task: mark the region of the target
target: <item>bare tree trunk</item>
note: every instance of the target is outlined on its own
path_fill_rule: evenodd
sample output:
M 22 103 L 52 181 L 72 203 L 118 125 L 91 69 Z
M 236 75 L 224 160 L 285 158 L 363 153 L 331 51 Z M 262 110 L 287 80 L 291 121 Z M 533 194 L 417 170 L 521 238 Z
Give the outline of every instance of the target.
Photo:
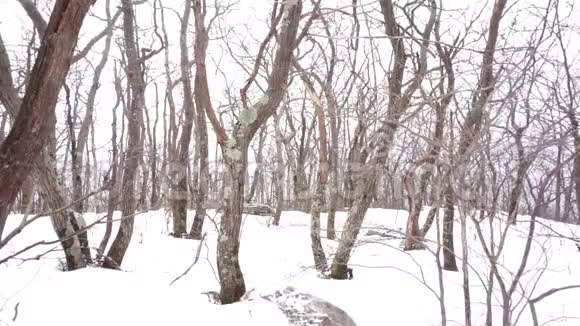
M 112 147 L 111 170 L 109 194 L 108 201 L 106 223 L 104 235 L 99 246 L 99 254 L 103 256 L 105 252 L 112 233 L 113 215 L 115 210 L 117 209 L 119 196 L 118 190 L 119 186 L 118 178 L 119 164 L 119 157 L 117 139 L 117 110 L 123 96 L 122 88 L 120 80 L 117 74 L 117 70 L 116 67 L 114 71 L 115 77 L 115 88 L 117 96 L 117 101 L 115 105 L 112 109 L 112 119 L 111 129 L 112 133 L 111 140 Z
M 279 125 L 280 119 L 280 114 L 274 113 L 275 142 L 276 150 L 276 163 L 274 171 L 274 178 L 276 186 L 276 206 L 275 213 L 273 219 L 273 224 L 277 226 L 279 225 L 283 207 L 284 201 L 284 169 L 285 171 L 282 144 L 282 136 Z
M 559 222 L 562 218 L 561 209 L 562 197 L 562 193 L 564 193 L 562 185 L 562 171 L 560 170 L 556 176 L 556 190 L 555 197 L 556 195 L 555 202 L 555 212 L 554 219 Z M 562 161 L 562 145 L 558 144 L 557 150 L 557 154 L 556 165 L 560 165 Z
M 321 243 L 320 232 L 320 213 L 322 201 L 326 189 L 326 185 L 328 178 L 329 171 L 328 154 L 328 147 L 325 116 L 321 101 L 309 79 L 306 77 L 306 73 L 299 65 L 297 61 L 293 61 L 300 72 L 308 94 L 314 104 L 316 117 L 318 121 L 319 141 L 319 170 L 316 188 L 311 201 L 311 226 L 310 233 L 312 250 L 316 269 L 321 272 L 325 272 L 328 268 L 325 254 Z
M 127 115 L 128 125 L 128 136 L 125 159 L 123 166 L 122 185 L 121 187 L 122 197 L 121 205 L 122 209 L 122 221 L 118 232 L 107 255 L 109 259 L 105 260 L 103 267 L 110 268 L 117 268 L 122 265 L 123 258 L 128 247 L 132 236 L 134 224 L 134 216 L 136 207 L 135 190 L 135 185 L 137 169 L 142 155 L 141 128 L 144 103 L 145 84 L 143 80 L 143 75 L 137 45 L 135 41 L 135 16 L 132 1 L 128 0 L 122 0 L 123 20 L 123 28 L 127 59 L 128 59 L 127 74 L 131 95 L 131 100 Z
M 443 222 L 443 252 L 444 256 L 443 269 L 450 271 L 458 271 L 455 254 L 453 234 L 454 222 L 454 195 L 453 188 L 450 177 L 448 175 L 446 182 L 446 188 L 444 194 L 445 208 Z
M 189 164 L 189 150 L 193 125 L 194 115 L 191 80 L 190 75 L 187 42 L 187 31 L 191 10 L 191 6 L 185 5 L 184 15 L 182 21 L 180 36 L 181 64 L 182 83 L 184 90 L 184 101 L 183 106 L 184 118 L 182 127 L 181 136 L 178 147 L 178 155 L 175 169 L 177 180 L 176 188 L 171 191 L 171 203 L 173 215 L 173 233 L 174 237 L 181 237 L 187 234 L 186 226 L 187 224 L 187 206 L 189 194 L 188 187 L 188 176 L 187 172 Z
M 21 198 L 20 213 L 23 214 L 27 213 L 26 211 L 28 206 L 29 201 L 33 198 L 34 194 L 34 182 L 32 178 L 33 177 L 28 177 L 23 184 L 21 192 Z M 33 212 L 28 212 L 28 213 L 32 213 Z
M 50 125 L 60 90 L 65 80 L 83 20 L 93 1 L 69 1 L 61 0 L 56 2 L 42 41 L 24 98 L 20 101 L 13 85 L 9 69 L 7 74 L 2 73 L 0 99 L 15 117 L 12 129 L 0 147 L 0 159 L 1 163 L 0 174 L 0 236 L 9 210 L 26 178 L 33 169 L 38 177 L 42 177 L 41 184 L 45 189 L 58 190 L 59 188 L 55 171 L 49 168 L 43 150 L 52 129 Z M 74 229 L 79 230 L 76 218 L 71 210 L 52 215 L 53 225 L 60 239 L 70 237 L 62 242 L 69 269 L 83 268 L 87 263 L 82 257 L 78 237 L 70 236 L 75 233 Z M 67 206 L 59 191 L 47 191 L 43 193 L 51 200 L 53 210 Z M 9 62 L 2 43 L 1 65 L 2 69 L 9 68 Z
M 159 194 L 160 186 L 158 173 L 157 142 L 157 127 L 159 119 L 159 100 L 158 87 L 155 83 L 155 92 L 156 96 L 155 109 L 155 118 L 152 131 L 151 138 L 151 144 L 152 148 L 150 153 L 149 160 L 151 172 L 151 186 L 150 205 L 153 210 L 159 209 Z
M 290 64 L 293 50 L 298 44 L 296 37 L 302 11 L 302 1 L 287 2 L 284 6 L 284 21 L 277 40 L 278 45 L 274 59 L 266 93 L 253 107 L 248 107 L 246 94 L 249 87 L 254 81 L 261 63 L 261 59 L 265 46 L 274 35 L 276 26 L 282 15 L 278 15 L 278 3 L 274 2 L 273 18 L 274 22 L 262 46 L 255 65 L 254 72 L 250 77 L 241 93 L 243 108 L 238 124 L 234 127 L 232 136 L 228 137 L 211 104 L 205 64 L 205 56 L 209 39 L 207 30 L 204 24 L 205 5 L 200 0 L 193 0 L 193 5 L 196 29 L 195 53 L 196 57 L 196 78 L 200 80 L 199 100 L 202 104 L 211 122 L 222 150 L 222 155 L 225 162 L 223 214 L 220 223 L 217 248 L 217 257 L 218 273 L 220 281 L 220 299 L 223 305 L 239 301 L 246 289 L 238 258 L 239 253 L 244 193 L 244 178 L 247 171 L 247 153 L 249 144 L 257 131 L 263 126 L 279 105 L 286 91 Z
M 73 165 L 73 199 L 75 202 L 75 210 L 80 213 L 84 213 L 84 201 L 78 199 L 83 197 L 81 172 L 83 169 L 83 154 L 86 147 L 89 133 L 89 129 L 93 122 L 93 118 L 96 96 L 101 84 L 100 79 L 109 57 L 113 33 L 113 29 L 110 29 L 107 34 L 104 47 L 101 58 L 94 70 L 92 82 L 87 99 L 85 115 L 80 128 L 78 135 L 76 138 L 76 153 L 70 157 L 75 157 Z M 112 22 L 111 14 L 109 8 L 109 1 L 107 0 L 106 7 L 108 23 Z
M 263 150 L 265 139 L 266 127 L 262 127 L 260 134 L 259 133 L 258 148 L 256 158 L 256 168 L 255 168 L 251 186 L 250 185 L 250 190 L 246 198 L 246 203 L 251 203 L 256 191 L 258 184 L 262 178 L 263 162 Z
M 394 6 L 391 0 L 380 1 L 386 32 L 390 39 L 394 54 L 394 63 L 389 79 L 389 107 L 386 118 L 381 124 L 376 133 L 376 142 L 372 150 L 373 155 L 369 160 L 366 169 L 358 173 L 353 204 L 348 214 L 348 218 L 341 237 L 338 248 L 331 267 L 331 277 L 335 279 L 347 279 L 347 264 L 365 215 L 375 195 L 376 187 L 393 143 L 394 136 L 398 126 L 398 122 L 402 115 L 408 108 L 413 94 L 419 87 L 427 71 L 427 49 L 432 31 L 436 18 L 437 7 L 435 1 L 430 1 L 431 16 L 425 26 L 422 37 L 422 46 L 419 57 L 419 68 L 411 84 L 402 92 L 404 74 L 407 57 L 404 43 L 394 13 Z
M 202 82 L 196 73 L 194 90 L 196 98 L 196 108 L 197 124 L 196 135 L 197 142 L 196 146 L 198 163 L 198 171 L 192 171 L 192 173 L 198 173 L 196 194 L 195 203 L 195 214 L 190 234 L 193 239 L 201 239 L 202 235 L 203 225 L 206 215 L 206 209 L 205 207 L 208 195 L 209 174 L 208 151 L 208 139 L 206 117 L 204 110 L 204 106 L 201 100 L 204 97 L 200 94 L 203 87 Z
M 224 176 L 224 185 L 225 189 L 224 200 L 224 210 L 220 222 L 220 230 L 218 238 L 217 253 L 217 265 L 221 288 L 220 293 L 221 303 L 226 304 L 236 302 L 242 297 L 246 290 L 245 283 L 238 259 L 240 242 L 240 235 L 243 206 L 244 184 L 245 180 L 244 175 L 239 173 L 240 168 L 243 172 L 247 167 L 247 147 L 243 149 L 244 144 L 240 144 L 239 147 L 234 147 L 226 150 L 241 152 L 241 158 L 234 160 L 228 158 L 229 153 L 224 151 L 224 156 L 226 163 L 226 170 Z

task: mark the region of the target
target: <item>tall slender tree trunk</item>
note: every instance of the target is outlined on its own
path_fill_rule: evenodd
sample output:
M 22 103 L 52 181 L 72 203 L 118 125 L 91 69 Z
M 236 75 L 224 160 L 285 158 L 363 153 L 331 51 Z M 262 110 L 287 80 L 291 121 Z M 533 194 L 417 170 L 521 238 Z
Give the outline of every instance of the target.
M 198 77 L 196 74 L 195 82 L 196 106 L 197 124 L 196 135 L 197 142 L 196 146 L 198 163 L 198 171 L 192 171 L 192 173 L 198 173 L 195 203 L 195 214 L 190 234 L 193 239 L 202 239 L 203 224 L 206 216 L 206 204 L 208 196 L 209 174 L 208 151 L 208 138 L 206 120 L 203 103 L 199 100 L 203 97 L 199 93 L 202 87 Z
M 122 183 L 121 187 L 122 195 L 121 205 L 122 211 L 122 218 L 119 230 L 107 255 L 109 259 L 105 260 L 103 267 L 110 268 L 119 268 L 122 264 L 123 259 L 128 248 L 132 236 L 134 224 L 134 216 L 136 208 L 135 187 L 137 169 L 141 160 L 142 152 L 141 129 L 144 104 L 145 85 L 139 55 L 135 38 L 135 14 L 133 8 L 133 4 L 131 0 L 122 0 L 123 22 L 123 29 L 128 63 L 127 68 L 127 76 L 130 87 L 131 99 L 127 116 L 128 124 L 128 133 L 125 160 L 123 167 Z
M 454 195 L 453 188 L 450 177 L 447 177 L 446 184 L 446 188 L 444 194 L 445 208 L 444 212 L 443 225 L 443 257 L 444 255 L 443 269 L 450 271 L 458 271 L 455 254 L 453 233 L 454 223 L 454 214 L 455 210 L 454 205 Z
M 247 106 L 246 90 L 255 79 L 255 75 L 251 76 L 241 92 L 242 102 L 244 109 L 240 114 L 239 123 L 235 125 L 230 137 L 228 137 L 211 104 L 205 64 L 205 56 L 209 39 L 208 32 L 205 26 L 204 17 L 205 8 L 201 0 L 193 0 L 193 5 L 196 29 L 195 54 L 196 72 L 200 87 L 199 92 L 200 100 L 211 122 L 222 150 L 222 156 L 225 162 L 223 213 L 220 222 L 217 249 L 217 257 L 218 273 L 220 281 L 220 299 L 223 305 L 239 301 L 245 292 L 245 284 L 239 261 L 240 237 L 244 199 L 244 180 L 247 170 L 248 150 L 249 144 L 256 133 L 276 110 L 286 92 L 288 80 L 289 68 L 293 52 L 298 43 L 296 37 L 302 11 L 302 0 L 286 3 L 284 7 L 282 28 L 278 35 L 278 45 L 272 65 L 272 71 L 269 78 L 267 91 L 257 103 L 251 107 Z M 277 21 L 276 18 L 264 44 L 274 35 Z M 261 61 L 257 59 L 255 67 L 256 73 Z M 278 3 L 274 3 L 273 13 L 277 12 Z M 259 57 L 263 56 L 263 46 Z
M 400 31 L 394 13 L 394 6 L 391 0 L 380 1 L 380 3 L 384 19 L 386 33 L 390 38 L 394 54 L 394 64 L 389 79 L 389 108 L 386 118 L 377 130 L 375 147 L 366 167 L 361 171 L 357 173 L 360 177 L 356 178 L 356 184 L 353 205 L 349 211 L 348 218 L 341 237 L 338 248 L 331 267 L 331 277 L 335 279 L 347 279 L 347 265 L 365 215 L 375 195 L 377 186 L 392 146 L 395 133 L 398 127 L 398 122 L 402 115 L 408 108 L 413 94 L 419 87 L 427 71 L 427 49 L 437 12 L 436 1 L 430 1 L 431 7 L 431 14 L 422 35 L 423 40 L 419 58 L 419 68 L 411 84 L 402 92 L 404 74 L 407 57 L 405 46 L 400 36 Z
M 117 101 L 112 110 L 112 119 L 111 130 L 112 134 L 111 138 L 112 150 L 110 183 L 109 188 L 107 212 L 105 232 L 99 246 L 99 254 L 104 255 L 112 233 L 113 219 L 114 211 L 117 209 L 119 197 L 119 191 L 118 173 L 120 168 L 119 165 L 119 153 L 117 139 L 117 111 L 123 95 L 122 89 L 119 77 L 117 75 L 117 70 L 116 67 L 114 71 L 115 77 L 114 83 L 117 96 Z
M 256 156 L 256 166 L 253 177 L 249 192 L 246 198 L 246 203 L 251 203 L 252 201 L 259 183 L 262 179 L 263 161 L 263 149 L 265 141 L 266 129 L 265 125 L 261 130 L 259 135 L 257 155 Z
M 276 148 L 276 156 L 275 160 L 276 162 L 274 172 L 274 176 L 276 191 L 276 206 L 275 213 L 273 217 L 273 224 L 277 226 L 279 225 L 283 208 L 284 202 L 284 173 L 285 169 L 282 145 L 282 134 L 279 127 L 280 119 L 280 114 L 274 113 L 275 144 Z

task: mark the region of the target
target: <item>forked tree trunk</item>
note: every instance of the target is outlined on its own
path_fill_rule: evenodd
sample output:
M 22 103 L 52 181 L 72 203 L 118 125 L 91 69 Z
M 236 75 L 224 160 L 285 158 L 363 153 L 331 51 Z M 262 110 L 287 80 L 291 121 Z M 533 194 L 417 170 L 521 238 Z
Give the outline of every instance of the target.
M 43 149 L 52 129 L 50 125 L 60 90 L 68 72 L 82 22 L 93 1 L 86 0 L 74 1 L 61 0 L 56 2 L 42 41 L 24 98 L 21 102 L 13 85 L 10 71 L 2 73 L 0 99 L 15 118 L 12 129 L 0 147 L 0 224 L 0 235 L 11 206 L 27 176 L 32 170 L 40 179 L 41 187 L 46 190 L 41 193 L 54 211 L 65 207 L 66 203 L 58 184 L 55 170 L 48 165 L 49 161 Z M 69 238 L 62 241 L 69 270 L 84 267 L 87 262 L 82 256 L 79 240 L 74 234 L 79 228 L 76 217 L 71 210 L 64 210 L 52 215 L 53 226 L 60 239 Z M 0 64 L 3 70 L 9 66 L 9 61 L 2 44 L 0 58 Z
M 431 14 L 422 35 L 423 40 L 419 58 L 419 68 L 411 84 L 402 92 L 403 81 L 407 56 L 405 48 L 394 13 L 394 6 L 391 0 L 380 1 L 380 3 L 384 19 L 386 34 L 390 37 L 394 55 L 394 64 L 389 79 L 389 108 L 386 119 L 382 122 L 376 133 L 375 147 L 370 151 L 374 154 L 357 177 L 353 204 L 348 214 L 348 218 L 342 234 L 336 254 L 331 267 L 331 277 L 335 279 L 344 279 L 348 278 L 347 265 L 365 215 L 375 195 L 377 185 L 379 181 L 392 145 L 395 133 L 398 127 L 398 121 L 408 108 L 413 94 L 419 87 L 427 71 L 427 49 L 437 12 L 436 1 L 430 1 L 431 7 Z
M 184 117 L 178 149 L 178 161 L 176 165 L 176 175 L 178 179 L 176 187 L 171 193 L 171 197 L 173 216 L 173 233 L 174 237 L 181 237 L 187 234 L 186 226 L 187 222 L 187 207 L 189 194 L 188 187 L 188 174 L 187 172 L 189 164 L 189 148 L 192 132 L 194 116 L 194 111 L 190 73 L 189 66 L 189 60 L 187 42 L 187 36 L 191 7 L 186 0 L 180 35 L 180 41 L 181 57 L 180 64 L 184 97 L 183 109 L 184 113 Z
M 122 211 L 122 218 L 119 230 L 107 255 L 109 257 L 104 262 L 103 267 L 110 268 L 119 268 L 122 262 L 129 245 L 132 236 L 134 224 L 134 216 L 136 208 L 135 187 L 137 169 L 141 160 L 142 150 L 140 147 L 142 145 L 141 136 L 142 113 L 144 105 L 145 82 L 144 83 L 140 60 L 135 39 L 135 18 L 132 1 L 128 0 L 122 0 L 123 22 L 123 28 L 127 59 L 128 60 L 127 75 L 131 93 L 131 101 L 127 116 L 128 124 L 128 136 L 125 159 L 123 166 L 122 183 L 121 189 L 122 195 L 121 205 Z
M 272 70 L 266 94 L 254 105 L 250 108 L 247 104 L 246 91 L 241 90 L 242 102 L 244 108 L 240 115 L 239 122 L 234 128 L 232 135 L 228 137 L 211 104 L 205 64 L 205 56 L 209 39 L 208 33 L 204 21 L 205 4 L 198 0 L 193 0 L 193 5 L 196 29 L 195 53 L 196 75 L 200 82 L 199 97 L 217 135 L 217 140 L 222 149 L 222 156 L 225 162 L 223 214 L 221 218 L 217 249 L 217 257 L 218 273 L 220 281 L 220 299 L 223 305 L 239 301 L 245 292 L 245 285 L 238 258 L 239 254 L 240 240 L 244 194 L 244 178 L 247 171 L 247 153 L 249 144 L 257 131 L 263 126 L 279 105 L 287 89 L 289 69 L 293 51 L 297 43 L 296 37 L 302 10 L 302 1 L 286 2 L 284 8 L 284 21 L 282 29 L 278 35 L 278 46 L 272 66 Z M 277 23 L 276 20 L 266 39 L 265 45 L 273 37 Z M 250 85 L 256 77 L 252 75 L 246 85 Z M 278 3 L 274 3 L 273 13 L 277 12 Z M 255 67 L 256 73 L 261 61 L 257 60 Z M 257 58 L 262 58 L 263 48 Z

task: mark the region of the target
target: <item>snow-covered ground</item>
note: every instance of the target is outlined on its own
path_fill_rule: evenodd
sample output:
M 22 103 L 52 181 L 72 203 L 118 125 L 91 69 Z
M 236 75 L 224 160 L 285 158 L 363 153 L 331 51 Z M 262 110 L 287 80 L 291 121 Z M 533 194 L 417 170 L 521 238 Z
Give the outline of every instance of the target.
M 221 306 L 211 303 L 206 292 L 219 290 L 215 261 L 216 229 L 210 219 L 205 222 L 206 240 L 202 246 L 200 259 L 187 275 L 170 285 L 194 260 L 199 241 L 171 238 L 168 234 L 171 226 L 164 210 L 149 212 L 136 216 L 136 227 L 129 250 L 123 264 L 123 272 L 92 268 L 64 273 L 58 270 L 60 252 L 53 252 L 40 259 L 26 260 L 57 246 L 39 247 L 0 267 L 0 325 L 60 325 L 289 325 L 285 317 L 276 305 L 264 300 L 261 296 L 291 286 L 324 299 L 346 311 L 359 326 L 392 325 L 429 326 L 441 324 L 437 265 L 434 254 L 436 243 L 429 243 L 429 250 L 405 252 L 400 249 L 401 240 L 366 235 L 369 229 L 399 229 L 405 226 L 407 214 L 403 211 L 371 209 L 368 213 L 351 261 L 355 279 L 342 281 L 321 279 L 314 270 L 309 237 L 309 215 L 299 212 L 284 212 L 280 227 L 269 226 L 268 217 L 246 216 L 242 229 L 241 262 L 249 293 L 244 301 L 231 305 Z M 572 226 L 539 220 L 532 250 L 522 282 L 514 296 L 514 318 L 521 325 L 532 325 L 527 301 L 521 297 L 534 297 L 551 288 L 580 283 L 580 253 L 572 241 L 557 236 L 554 231 L 566 236 L 573 236 L 579 230 Z M 471 222 L 468 232 L 471 271 L 470 276 L 473 314 L 473 325 L 483 325 L 485 318 L 485 286 L 488 275 L 488 263 Z M 553 295 L 537 304 L 540 324 L 580 326 L 580 290 L 574 289 Z M 461 272 L 443 272 L 447 325 L 463 325 L 463 293 Z M 508 284 L 520 263 L 528 229 L 526 223 L 520 223 L 509 231 L 505 251 L 498 261 Z M 54 235 L 48 218 L 43 218 L 30 226 L 0 252 L 0 259 L 38 240 L 52 240 Z M 494 325 L 501 325 L 501 293 L 496 289 L 494 299 Z M 92 246 L 98 246 L 105 227 L 101 224 L 89 231 Z M 324 240 L 327 256 L 331 260 L 337 241 Z M 11 215 L 6 233 L 19 222 L 21 215 Z M 462 250 L 457 223 L 455 247 L 458 256 Z M 346 217 L 344 212 L 337 215 L 339 230 Z M 85 218 L 90 223 L 101 216 L 86 213 Z M 437 231 L 432 229 L 429 238 L 435 239 Z M 496 221 L 495 228 L 500 230 L 502 222 Z

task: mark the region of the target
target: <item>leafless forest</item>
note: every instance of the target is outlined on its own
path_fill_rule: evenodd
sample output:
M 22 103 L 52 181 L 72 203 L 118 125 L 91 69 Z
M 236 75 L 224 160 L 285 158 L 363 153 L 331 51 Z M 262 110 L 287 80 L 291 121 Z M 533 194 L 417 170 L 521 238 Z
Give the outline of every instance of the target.
M 313 261 L 323 278 L 342 279 L 353 277 L 349 262 L 368 209 L 377 207 L 409 211 L 400 250 L 436 250 L 439 271 L 463 271 L 465 314 L 464 325 L 471 325 L 467 245 L 456 254 L 453 236 L 460 233 L 462 244 L 483 245 L 490 264 L 489 283 L 502 291 L 504 326 L 512 325 L 511 298 L 525 269 L 538 218 L 580 225 L 580 139 L 577 109 L 580 100 L 579 13 L 576 1 L 544 0 L 445 1 L 441 0 L 282 0 L 278 1 L 194 0 L 1 0 L 24 18 L 21 26 L 0 23 L 0 250 L 35 220 L 49 216 L 64 253 L 67 271 L 92 266 L 121 270 L 138 215 L 150 210 L 165 209 L 175 237 L 201 240 L 208 223 L 218 223 L 217 268 L 220 303 L 237 303 L 247 291 L 239 261 L 243 215 L 256 210 L 271 211 L 271 224 L 279 225 L 282 211 L 297 210 L 311 214 L 310 233 Z M 530 229 L 520 263 L 508 282 L 498 271 L 497 258 L 501 255 L 509 227 L 525 223 Z M 108 230 L 97 248 L 89 246 L 83 212 L 99 212 Z M 508 220 L 498 239 L 490 239 L 481 231 L 476 239 L 466 237 L 467 226 L 488 227 L 496 219 Z M 18 228 L 3 230 L 10 213 L 25 214 Z M 346 211 L 348 218 L 343 228 L 335 227 L 335 212 Z M 336 252 L 325 252 L 320 239 L 337 240 Z M 0 257 L 0 264 L 44 243 L 40 240 L 14 255 Z M 121 211 L 120 229 L 113 229 L 113 211 Z M 424 238 L 429 232 L 441 235 L 434 247 Z M 222 217 L 217 221 L 205 211 L 218 208 Z M 321 211 L 327 219 L 325 229 L 321 228 Z M 530 308 L 544 297 L 530 298 Z

